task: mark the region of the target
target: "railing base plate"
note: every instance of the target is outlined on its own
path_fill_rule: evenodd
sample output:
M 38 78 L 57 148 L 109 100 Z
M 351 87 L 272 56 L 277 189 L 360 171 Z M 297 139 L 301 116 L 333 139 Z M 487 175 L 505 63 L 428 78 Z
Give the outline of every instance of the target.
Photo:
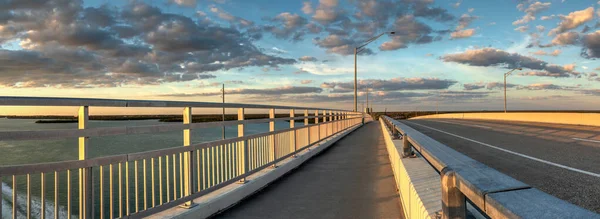
M 190 209 L 195 207 L 199 205 L 197 204 L 192 202 L 191 204 L 189 203 L 183 204 L 178 206 L 178 207 L 186 209 Z

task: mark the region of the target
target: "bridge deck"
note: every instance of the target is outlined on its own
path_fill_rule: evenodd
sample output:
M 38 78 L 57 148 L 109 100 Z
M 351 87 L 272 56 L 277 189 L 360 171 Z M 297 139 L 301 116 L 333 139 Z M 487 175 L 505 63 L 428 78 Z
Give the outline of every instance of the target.
M 216 216 L 216 218 L 404 218 L 402 213 L 388 156 L 379 123 L 371 122 L 360 128 L 335 144 L 318 156 L 309 161 L 288 175 L 270 185 L 262 191 L 228 210 Z

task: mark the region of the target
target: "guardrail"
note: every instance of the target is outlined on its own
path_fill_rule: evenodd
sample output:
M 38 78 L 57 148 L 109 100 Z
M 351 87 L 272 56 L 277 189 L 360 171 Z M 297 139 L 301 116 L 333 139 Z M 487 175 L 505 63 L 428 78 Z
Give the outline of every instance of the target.
M 66 205 L 66 218 L 76 215 L 80 218 L 138 218 L 150 215 L 176 206 L 193 207 L 192 200 L 230 184 L 238 182 L 242 183 L 246 182 L 246 177 L 268 167 L 275 166 L 280 161 L 293 156 L 304 149 L 332 136 L 362 123 L 365 114 L 341 110 L 244 104 L 168 101 L 57 98 L 15 97 L 0 97 L 0 106 L 79 106 L 78 129 L 30 131 L 0 131 L 0 141 L 36 140 L 68 138 L 78 138 L 79 160 L 0 167 L 0 184 L 6 182 L 12 185 L 12 197 L 4 197 L 0 192 L 0 217 L 2 214 L 3 200 L 12 200 L 12 217 L 17 219 L 19 211 L 24 212 L 28 218 L 32 218 L 32 209 L 39 214 L 40 218 L 45 218 L 47 193 L 54 193 L 54 218 L 59 218 L 60 204 Z M 183 124 L 172 124 L 145 126 L 88 128 L 89 106 L 100 107 L 183 107 Z M 167 132 L 182 130 L 184 144 L 180 147 L 94 158 L 88 156 L 90 137 Z M 238 125 L 238 137 L 196 144 L 191 144 L 191 129 Z M 192 123 L 192 108 L 238 108 L 238 121 Z M 31 189 L 34 174 L 39 174 L 40 192 L 40 209 L 33 209 Z M 269 109 L 269 119 L 244 120 L 245 109 Z M 245 125 L 254 123 L 269 123 L 269 132 L 251 135 L 245 135 Z M 19 206 L 17 185 L 19 181 L 26 181 L 26 206 Z M 275 121 L 289 121 L 290 128 L 275 131 Z M 288 109 L 291 117 L 275 118 L 275 110 Z M 295 128 L 295 120 L 304 119 L 304 126 Z M 296 109 L 303 110 L 304 116 L 296 116 Z M 315 124 L 309 124 L 309 119 L 314 119 Z M 309 111 L 315 114 L 309 117 Z
M 413 150 L 422 155 L 441 176 L 442 204 L 442 218 L 466 218 L 466 200 L 470 201 L 483 213 L 492 218 L 600 218 L 597 214 L 552 196 L 506 175 L 466 156 L 444 145 L 400 122 L 383 115 L 381 119 L 394 131 L 394 135 L 401 136 L 403 140 L 403 150 L 405 157 L 411 154 Z

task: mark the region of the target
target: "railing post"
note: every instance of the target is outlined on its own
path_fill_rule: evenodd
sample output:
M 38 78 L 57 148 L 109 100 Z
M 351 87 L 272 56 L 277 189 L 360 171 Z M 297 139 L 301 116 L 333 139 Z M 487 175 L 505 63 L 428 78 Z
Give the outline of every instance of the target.
M 321 136 L 320 136 L 321 134 L 319 122 L 319 110 L 315 110 L 315 123 L 317 127 L 317 141 L 320 141 L 321 140 Z
M 465 197 L 457 187 L 456 184 L 456 174 L 454 170 L 446 166 L 441 172 L 442 203 L 442 219 L 461 219 L 466 218 L 466 206 Z
M 277 158 L 276 152 L 277 153 L 275 141 L 275 136 L 274 134 L 271 134 L 269 138 L 271 150 L 271 158 L 270 156 L 271 161 L 275 161 Z M 269 131 L 272 133 L 275 131 L 275 120 L 274 122 L 275 116 L 275 109 L 270 109 L 269 112 L 269 117 L 271 120 L 269 123 Z M 273 163 L 272 168 L 276 168 L 278 164 L 274 163 Z
M 193 165 L 192 158 L 192 152 L 188 151 L 187 150 L 184 154 L 184 164 L 183 169 L 184 177 L 184 197 L 192 195 L 192 186 L 194 185 L 193 180 Z M 188 125 L 192 123 L 192 107 L 185 107 L 183 111 L 183 123 Z M 191 144 L 191 129 L 187 128 L 183 130 L 183 141 L 184 147 L 189 147 Z M 192 200 L 180 205 L 180 207 L 187 208 L 191 208 L 195 206 Z
M 87 168 L 83 168 L 79 169 L 79 218 L 93 218 L 93 206 L 92 177 L 92 171 L 91 167 Z M 78 129 L 86 129 L 88 125 L 89 117 L 89 106 L 80 106 L 78 113 Z M 88 140 L 89 138 L 85 136 L 79 136 L 79 160 L 86 160 L 88 157 L 89 142 Z
M 329 119 L 327 120 L 331 123 L 328 123 L 328 134 L 326 135 L 331 136 L 333 133 L 333 125 L 332 120 L 333 122 L 333 116 L 332 116 L 333 114 L 331 110 L 329 110 L 329 117 L 328 115 Z
M 347 122 L 346 118 L 347 112 L 342 112 L 342 115 L 341 116 L 343 121 L 342 124 L 342 128 L 344 131 L 347 127 Z
M 402 138 L 403 138 L 403 155 L 404 157 L 408 157 L 413 155 L 411 148 L 411 145 L 408 139 L 408 137 L 409 137 L 407 133 L 405 133 Z
M 310 127 L 308 126 L 309 124 L 309 117 L 308 119 L 309 114 L 307 109 L 305 109 L 304 112 L 304 118 L 305 116 L 304 123 L 305 128 L 306 127 L 307 131 L 307 135 L 306 142 L 307 140 L 306 146 L 309 146 L 310 144 Z
M 335 111 L 333 113 L 333 122 L 334 120 L 332 130 L 332 136 L 335 132 L 336 134 L 338 130 L 338 113 L 339 112 Z
M 399 135 L 398 131 L 393 123 L 389 122 L 390 129 L 392 130 L 392 138 L 395 139 L 399 139 L 400 135 Z
M 293 154 L 294 153 L 297 151 L 296 145 L 296 130 L 293 130 L 291 131 L 290 146 Z M 292 109 L 290 111 L 290 116 L 291 118 L 289 123 L 290 125 L 290 129 L 296 128 L 295 127 L 295 111 L 296 110 Z M 292 157 L 296 157 L 295 153 Z
M 238 148 L 238 161 L 240 168 L 239 173 L 240 171 L 240 175 L 245 174 L 249 172 L 248 151 L 248 144 L 247 140 L 243 140 L 243 141 L 237 143 L 240 144 Z M 239 123 L 241 124 L 238 124 L 238 137 L 244 137 L 245 131 L 245 126 L 243 123 Z M 244 108 L 239 108 L 238 111 L 238 121 L 244 121 Z M 247 181 L 246 177 L 244 177 L 238 182 L 241 183 L 246 183 Z

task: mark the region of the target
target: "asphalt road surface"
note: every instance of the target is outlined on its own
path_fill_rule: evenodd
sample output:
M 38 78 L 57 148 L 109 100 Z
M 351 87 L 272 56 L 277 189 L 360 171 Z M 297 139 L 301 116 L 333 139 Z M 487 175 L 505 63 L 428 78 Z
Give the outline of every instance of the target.
M 406 124 L 440 142 L 470 157 L 512 177 L 559 198 L 600 214 L 600 127 L 524 122 L 512 122 L 480 120 L 428 119 L 426 120 L 401 120 Z

